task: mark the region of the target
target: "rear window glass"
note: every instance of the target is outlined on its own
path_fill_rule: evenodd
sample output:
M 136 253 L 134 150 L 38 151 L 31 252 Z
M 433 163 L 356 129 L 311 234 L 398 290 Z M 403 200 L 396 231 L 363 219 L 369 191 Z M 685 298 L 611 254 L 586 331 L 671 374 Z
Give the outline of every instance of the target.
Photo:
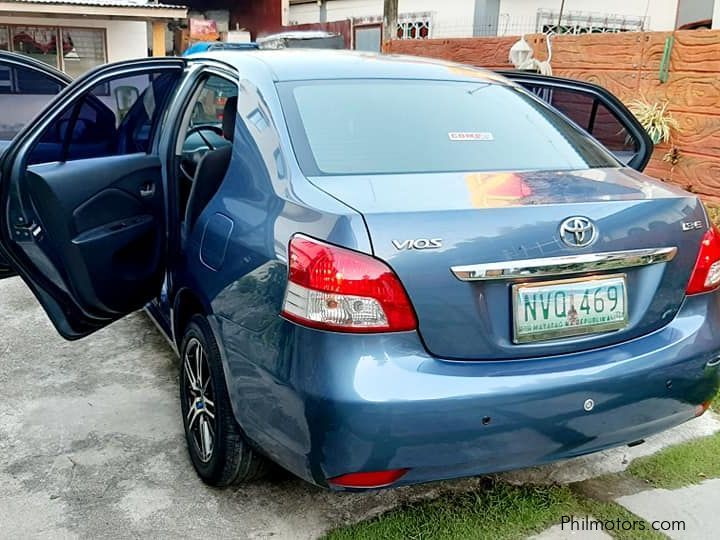
M 524 91 L 509 86 L 472 81 L 468 82 L 411 80 L 322 80 L 278 84 L 294 148 L 303 171 L 307 176 L 326 175 L 421 173 L 463 171 L 568 170 L 618 166 L 618 162 L 588 135 L 571 124 L 555 111 Z

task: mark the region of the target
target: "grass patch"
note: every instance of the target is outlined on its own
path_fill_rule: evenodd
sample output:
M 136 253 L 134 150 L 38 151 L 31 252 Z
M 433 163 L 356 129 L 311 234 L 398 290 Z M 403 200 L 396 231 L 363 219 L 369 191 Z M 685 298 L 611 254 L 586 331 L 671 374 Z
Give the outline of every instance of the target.
M 632 531 L 608 530 L 608 534 L 619 540 L 653 540 L 666 537 L 652 531 L 648 523 L 615 503 L 594 500 L 575 492 L 569 486 L 512 486 L 488 479 L 487 485 L 475 492 L 458 495 L 446 495 L 435 500 L 416 503 L 392 511 L 371 520 L 333 531 L 326 536 L 327 540 L 391 540 L 395 539 L 452 540 L 490 539 L 495 540 L 521 539 L 560 523 L 562 516 L 571 516 L 578 521 L 589 515 L 600 521 L 629 521 L 644 522 L 644 531 L 637 525 Z
M 577 506 L 576 497 L 568 487 L 548 486 L 513 486 L 488 480 L 487 486 L 475 492 L 458 495 L 447 495 L 435 500 L 417 503 L 390 512 L 375 519 L 331 532 L 326 538 L 330 540 L 420 539 L 455 539 L 459 540 L 491 538 L 499 540 L 521 538 L 559 522 L 562 515 L 573 514 Z
M 711 436 L 695 440 L 665 449 L 654 455 L 639 459 L 633 462 L 628 469 L 628 473 L 647 482 L 653 486 L 671 489 L 701 482 L 708 478 L 720 477 L 720 433 Z

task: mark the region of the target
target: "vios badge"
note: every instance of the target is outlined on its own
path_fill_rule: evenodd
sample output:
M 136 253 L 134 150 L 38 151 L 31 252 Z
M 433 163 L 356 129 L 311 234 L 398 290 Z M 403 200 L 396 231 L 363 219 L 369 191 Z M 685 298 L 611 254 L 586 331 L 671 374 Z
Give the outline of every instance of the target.
M 419 238 L 417 239 L 393 240 L 392 243 L 396 250 L 400 251 L 407 250 L 415 250 L 436 249 L 442 247 L 442 239 L 436 238 L 433 239 Z
M 576 216 L 565 219 L 561 224 L 559 230 L 562 241 L 567 245 L 571 247 L 586 247 L 592 244 L 597 238 L 597 229 L 593 222 L 587 217 Z

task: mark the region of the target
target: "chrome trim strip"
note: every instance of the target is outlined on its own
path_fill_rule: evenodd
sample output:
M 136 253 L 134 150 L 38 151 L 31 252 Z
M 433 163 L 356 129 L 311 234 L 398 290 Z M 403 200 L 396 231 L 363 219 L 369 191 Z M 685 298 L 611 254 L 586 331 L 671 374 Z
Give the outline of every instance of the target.
M 450 267 L 452 272 L 460 281 L 478 281 L 566 275 L 590 272 L 612 270 L 649 265 L 671 261 L 677 253 L 677 247 L 667 247 L 665 248 L 656 248 L 562 256 L 556 257 L 530 259 L 457 266 Z

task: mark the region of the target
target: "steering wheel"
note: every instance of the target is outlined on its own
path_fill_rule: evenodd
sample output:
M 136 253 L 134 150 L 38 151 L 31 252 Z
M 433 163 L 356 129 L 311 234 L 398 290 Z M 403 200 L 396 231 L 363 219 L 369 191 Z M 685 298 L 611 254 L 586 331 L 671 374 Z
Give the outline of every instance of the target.
M 186 166 L 185 161 L 189 165 L 196 167 L 203 155 L 209 150 L 215 150 L 216 146 L 203 134 L 203 131 L 210 131 L 221 137 L 225 137 L 223 131 L 220 127 L 210 124 L 201 124 L 188 129 L 185 135 L 185 140 L 197 133 L 207 147 L 208 150 L 195 149 L 195 151 L 184 153 L 180 163 L 180 170 L 185 177 L 192 182 L 194 178 L 194 173 Z
M 208 139 L 202 132 L 205 131 L 210 131 L 215 133 L 221 137 L 224 137 L 224 133 L 221 127 L 216 126 L 211 124 L 201 124 L 203 125 L 198 125 L 191 128 L 187 131 L 185 137 L 186 139 L 192 135 L 196 133 L 199 135 L 210 150 L 215 150 L 216 148 Z

